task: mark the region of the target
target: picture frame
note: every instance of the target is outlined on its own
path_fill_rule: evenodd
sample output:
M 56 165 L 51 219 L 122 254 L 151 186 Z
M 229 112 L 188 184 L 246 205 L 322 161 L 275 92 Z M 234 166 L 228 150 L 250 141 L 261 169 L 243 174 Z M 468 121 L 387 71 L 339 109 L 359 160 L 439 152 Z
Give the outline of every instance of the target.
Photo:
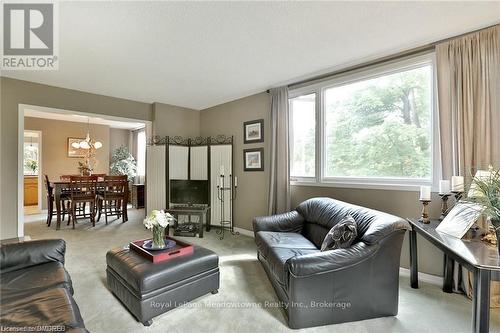
M 441 232 L 454 237 L 461 239 L 467 232 L 470 228 L 478 219 L 484 210 L 485 209 L 483 206 L 476 203 L 463 201 L 459 201 L 448 213 L 441 223 L 437 226 L 436 231 Z
M 243 151 L 244 167 L 244 171 L 264 171 L 264 148 L 252 148 L 250 149 L 244 149 Z
M 247 121 L 243 123 L 244 137 L 244 144 L 265 142 L 264 141 L 264 119 L 259 119 L 257 120 Z
M 72 143 L 76 142 L 78 143 L 85 140 L 85 138 L 80 138 L 68 137 L 67 142 L 67 157 L 72 158 L 78 158 L 85 157 L 86 155 L 86 151 L 85 149 L 77 148 L 72 147 Z

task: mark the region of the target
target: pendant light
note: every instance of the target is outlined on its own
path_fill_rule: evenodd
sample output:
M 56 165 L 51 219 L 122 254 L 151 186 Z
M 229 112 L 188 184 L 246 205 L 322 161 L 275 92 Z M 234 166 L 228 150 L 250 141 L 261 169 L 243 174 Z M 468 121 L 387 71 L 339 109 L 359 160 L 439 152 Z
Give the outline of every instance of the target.
M 95 149 L 99 149 L 102 147 L 102 143 L 99 141 L 94 141 L 90 136 L 90 123 L 89 118 L 88 116 L 87 123 L 87 132 L 85 140 L 83 140 L 79 142 L 74 142 L 72 143 L 72 147 L 76 149 L 91 149 L 91 148 Z

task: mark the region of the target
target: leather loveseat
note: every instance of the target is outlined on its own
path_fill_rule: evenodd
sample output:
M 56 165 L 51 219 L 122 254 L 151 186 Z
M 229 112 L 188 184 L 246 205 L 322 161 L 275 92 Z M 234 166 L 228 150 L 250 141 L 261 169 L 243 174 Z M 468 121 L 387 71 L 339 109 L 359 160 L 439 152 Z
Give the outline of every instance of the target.
M 64 260 L 66 245 L 63 239 L 57 240 L 40 240 L 17 243 L 5 244 L 0 246 L 0 272 L 1 276 L 0 291 L 0 323 L 3 329 L 33 331 L 82 332 L 87 332 L 78 307 L 72 296 L 73 292 L 72 281 L 64 266 Z
M 328 198 L 313 198 L 302 203 L 293 211 L 273 216 L 254 218 L 253 225 L 259 258 L 283 306 L 291 328 L 301 328 L 361 320 L 379 317 L 397 315 L 398 309 L 399 274 L 400 253 L 405 231 L 411 228 L 407 222 L 395 216 Z M 351 215 L 356 222 L 358 235 L 349 248 L 324 251 L 319 250 L 325 236 L 332 227 L 347 216 Z

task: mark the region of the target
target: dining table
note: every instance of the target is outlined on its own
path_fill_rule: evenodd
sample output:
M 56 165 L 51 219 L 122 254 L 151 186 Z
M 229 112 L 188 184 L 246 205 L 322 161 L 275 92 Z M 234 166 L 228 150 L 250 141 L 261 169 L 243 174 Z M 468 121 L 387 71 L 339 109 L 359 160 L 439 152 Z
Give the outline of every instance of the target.
M 70 188 L 70 179 L 65 179 L 63 180 L 59 180 L 51 182 L 54 188 L 54 196 L 56 208 L 57 221 L 56 226 L 56 230 L 59 230 L 61 225 L 62 213 L 61 200 L 63 195 L 65 191 L 63 190 Z M 105 187 L 105 182 L 103 177 L 99 177 L 97 181 L 97 189 Z M 122 200 L 122 208 L 125 215 L 127 211 L 128 200 Z M 128 198 L 128 186 L 125 187 L 126 191 L 125 198 Z

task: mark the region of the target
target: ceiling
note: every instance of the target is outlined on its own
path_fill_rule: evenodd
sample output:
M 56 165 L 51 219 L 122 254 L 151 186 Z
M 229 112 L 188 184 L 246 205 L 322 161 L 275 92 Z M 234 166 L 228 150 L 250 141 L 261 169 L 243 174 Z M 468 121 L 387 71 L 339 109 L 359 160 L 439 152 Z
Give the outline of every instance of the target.
M 58 71 L 4 71 L 1 75 L 57 86 L 151 103 L 160 102 L 198 109 L 202 109 L 265 90 L 269 88 L 365 61 L 494 24 L 500 23 L 500 2 L 376 2 L 350 2 L 63 2 L 59 3 L 60 46 Z
M 34 109 L 26 108 L 24 110 L 24 116 L 29 117 L 49 119 L 56 120 L 74 122 L 88 123 L 95 124 L 106 125 L 112 128 L 132 130 L 145 127 L 145 124 L 140 122 L 124 121 L 120 121 L 111 119 L 96 117 L 88 116 L 77 114 L 72 113 L 65 111 L 48 108 L 44 108 L 43 107 L 44 111 Z

